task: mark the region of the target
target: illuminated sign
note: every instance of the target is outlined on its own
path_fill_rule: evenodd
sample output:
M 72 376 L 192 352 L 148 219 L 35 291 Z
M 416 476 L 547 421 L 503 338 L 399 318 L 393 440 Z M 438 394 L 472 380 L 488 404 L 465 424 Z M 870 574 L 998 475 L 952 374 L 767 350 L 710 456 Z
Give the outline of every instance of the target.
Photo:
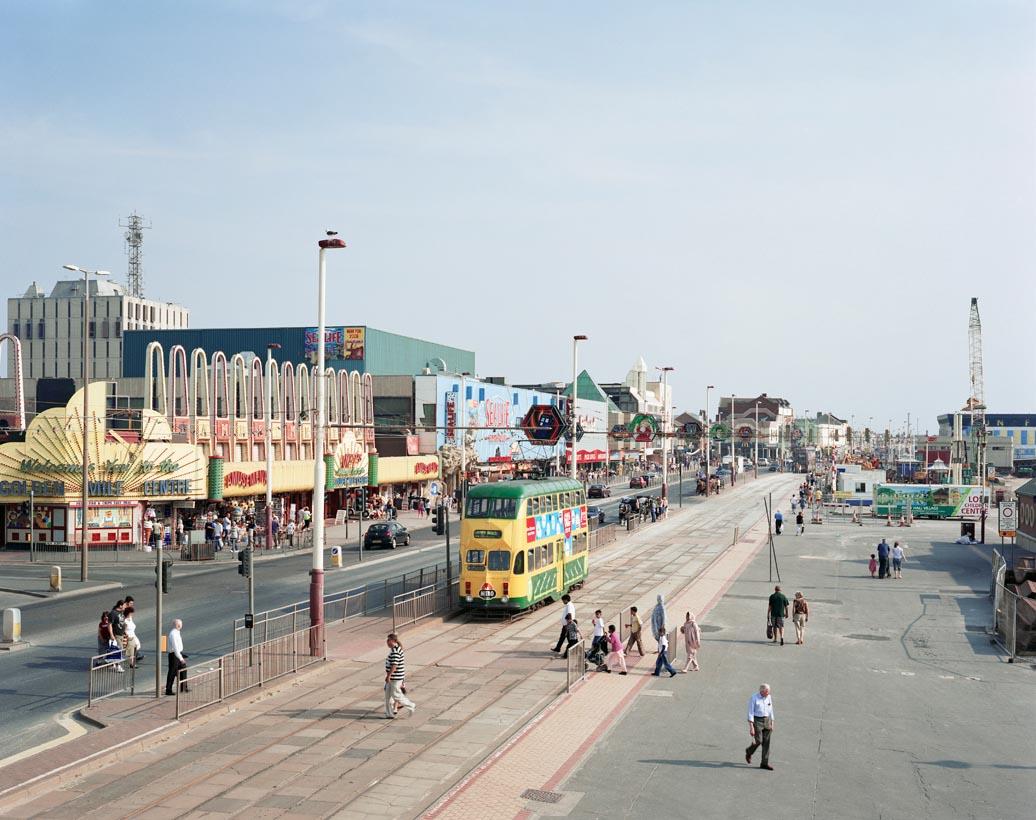
M 7 481 L 0 481 L 0 496 L 27 496 L 31 493 L 41 497 L 63 497 L 65 493 L 65 487 L 63 482 L 50 480 L 38 481 L 27 481 L 21 480 Z

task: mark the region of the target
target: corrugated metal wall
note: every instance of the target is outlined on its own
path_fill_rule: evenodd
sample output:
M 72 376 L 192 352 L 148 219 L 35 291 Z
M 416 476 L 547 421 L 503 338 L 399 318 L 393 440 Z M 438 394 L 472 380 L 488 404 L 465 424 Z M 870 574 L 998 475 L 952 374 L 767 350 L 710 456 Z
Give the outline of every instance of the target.
M 179 343 L 187 350 L 189 362 L 191 350 L 200 346 L 210 356 L 220 349 L 229 357 L 235 353 L 250 351 L 265 358 L 267 344 L 281 344 L 281 349 L 273 351 L 276 361 L 305 362 L 304 327 L 283 327 L 279 328 L 231 328 L 124 331 L 122 376 L 126 378 L 144 377 L 146 350 L 150 342 L 157 341 L 163 346 L 168 364 L 168 349 Z M 328 365 L 340 369 L 360 369 L 378 375 L 416 375 L 428 364 L 435 359 L 443 359 L 451 372 L 475 372 L 475 353 L 367 327 L 365 331 L 365 359 L 361 361 L 328 360 Z M 328 324 L 328 328 L 344 326 Z

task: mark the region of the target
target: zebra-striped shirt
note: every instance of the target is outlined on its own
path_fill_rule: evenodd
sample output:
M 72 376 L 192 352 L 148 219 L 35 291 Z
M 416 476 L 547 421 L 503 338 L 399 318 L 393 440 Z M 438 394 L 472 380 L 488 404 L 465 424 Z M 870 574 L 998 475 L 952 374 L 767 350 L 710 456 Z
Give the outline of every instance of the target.
M 392 671 L 393 666 L 395 667 L 390 676 L 390 680 L 403 680 L 405 676 L 405 661 L 402 649 L 398 645 L 390 650 L 385 663 L 386 672 Z

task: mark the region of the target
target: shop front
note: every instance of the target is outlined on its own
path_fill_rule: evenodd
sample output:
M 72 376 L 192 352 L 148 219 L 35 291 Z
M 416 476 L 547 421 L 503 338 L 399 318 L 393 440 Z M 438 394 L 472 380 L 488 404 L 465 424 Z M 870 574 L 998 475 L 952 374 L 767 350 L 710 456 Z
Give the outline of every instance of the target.
M 439 458 L 435 455 L 399 456 L 382 457 L 373 454 L 369 459 L 370 466 L 369 483 L 381 495 L 391 500 L 401 509 L 409 509 L 416 504 L 418 499 L 430 499 L 429 483 L 439 479 Z
M 203 518 L 217 515 L 229 517 L 231 521 L 252 520 L 261 527 L 265 521 L 265 506 L 267 483 L 266 461 L 225 462 L 222 458 L 214 457 L 208 461 L 208 492 L 206 500 L 195 507 Z M 272 461 L 272 498 L 274 517 L 283 524 L 297 517 L 298 511 L 305 507 L 311 507 L 312 499 L 314 464 L 312 460 Z
M 102 549 L 145 542 L 145 529 L 175 527 L 174 509 L 206 496 L 205 459 L 199 446 L 173 442 L 168 420 L 153 411 L 137 411 L 129 430 L 122 417 L 119 429 L 109 429 L 104 386 L 99 383 L 91 393 L 89 420 L 88 506 L 86 511 L 87 545 Z M 0 507 L 3 511 L 3 544 L 9 548 L 27 547 L 29 543 L 82 544 L 82 462 L 78 456 L 83 450 L 82 391 L 77 392 L 65 407 L 46 410 L 30 422 L 23 441 L 0 443 Z

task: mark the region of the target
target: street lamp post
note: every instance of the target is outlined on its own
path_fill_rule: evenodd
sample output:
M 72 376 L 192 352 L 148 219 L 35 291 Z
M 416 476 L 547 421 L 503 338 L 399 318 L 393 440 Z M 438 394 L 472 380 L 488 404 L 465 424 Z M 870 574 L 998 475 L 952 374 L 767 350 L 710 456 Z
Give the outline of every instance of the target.
M 588 340 L 587 335 L 573 335 L 573 365 L 570 433 L 571 437 L 571 476 L 573 480 L 578 480 L 578 469 L 576 453 L 578 421 L 577 408 L 578 384 L 578 342 Z
M 62 267 L 67 270 L 82 273 L 84 282 L 83 321 L 83 393 L 82 432 L 81 517 L 81 556 L 80 567 L 81 573 L 80 582 L 88 581 L 88 513 L 89 491 L 89 420 L 90 416 L 89 399 L 89 384 L 91 376 L 91 348 L 88 330 L 89 324 L 90 302 L 89 294 L 90 276 L 109 276 L 109 271 L 84 269 L 78 266 L 67 264 Z
M 324 531 L 324 501 L 326 482 L 324 454 L 326 385 L 325 356 L 326 250 L 346 248 L 344 240 L 338 238 L 336 231 L 327 231 L 327 238 L 319 241 L 318 290 L 317 377 L 317 398 L 314 410 L 315 440 L 314 448 L 313 535 L 310 593 L 310 621 L 313 628 L 310 637 L 311 651 L 316 652 L 321 648 L 324 627 L 323 606 L 324 573 L 323 566 Z
M 759 446 L 759 402 L 755 402 L 755 432 L 754 455 L 754 477 L 758 479 Z
M 460 387 L 461 423 L 460 432 L 461 436 L 460 457 L 460 483 L 458 520 L 463 518 L 463 512 L 466 502 L 466 472 L 467 468 L 466 461 L 467 427 L 468 409 L 466 395 L 466 376 L 471 374 L 465 371 L 460 374 Z
M 734 430 L 734 411 L 735 397 L 732 393 L 731 400 L 731 404 L 729 422 L 730 433 L 731 471 L 731 487 L 735 486 L 736 482 L 737 467 L 736 458 L 736 450 Z
M 663 453 L 662 487 L 661 494 L 663 499 L 668 500 L 668 465 L 669 421 L 670 405 L 668 396 L 667 381 L 668 373 L 675 369 L 670 366 L 656 367 L 662 374 L 663 409 L 662 428 L 663 443 L 662 447 Z
M 271 549 L 273 545 L 272 470 L 273 461 L 272 456 L 272 420 L 273 416 L 272 401 L 273 373 L 276 369 L 276 364 L 273 358 L 273 351 L 281 348 L 281 344 L 271 343 L 267 345 L 265 400 L 265 430 L 264 447 L 266 459 L 266 507 L 265 538 L 266 548 Z M 279 400 L 283 403 L 283 397 Z
M 710 496 L 711 480 L 710 451 L 711 450 L 710 427 L 709 400 L 710 391 L 715 388 L 713 385 L 707 385 L 706 390 L 705 417 L 703 421 L 704 427 L 705 456 L 706 474 L 705 479 L 706 493 L 706 497 Z

